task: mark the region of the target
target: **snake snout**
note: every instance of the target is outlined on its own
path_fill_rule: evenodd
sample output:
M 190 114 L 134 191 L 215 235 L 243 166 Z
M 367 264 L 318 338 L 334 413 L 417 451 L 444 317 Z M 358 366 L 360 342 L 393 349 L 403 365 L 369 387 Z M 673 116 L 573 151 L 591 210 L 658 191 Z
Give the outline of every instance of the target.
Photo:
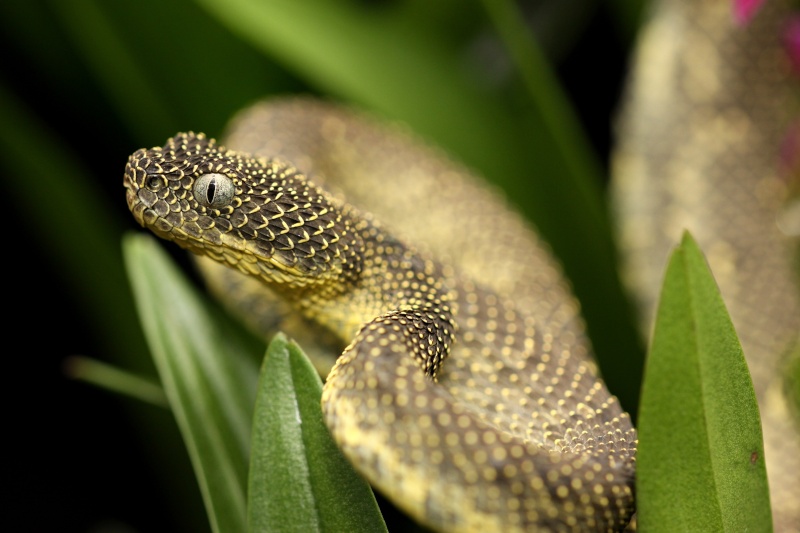
M 151 228 L 164 237 L 169 238 L 169 234 L 174 227 L 180 225 L 183 219 L 182 214 L 176 208 L 178 199 L 168 183 L 168 176 L 160 172 L 161 168 L 154 164 L 153 151 L 141 149 L 130 156 L 127 163 L 123 180 L 123 184 L 126 190 L 126 201 L 129 209 L 140 226 Z

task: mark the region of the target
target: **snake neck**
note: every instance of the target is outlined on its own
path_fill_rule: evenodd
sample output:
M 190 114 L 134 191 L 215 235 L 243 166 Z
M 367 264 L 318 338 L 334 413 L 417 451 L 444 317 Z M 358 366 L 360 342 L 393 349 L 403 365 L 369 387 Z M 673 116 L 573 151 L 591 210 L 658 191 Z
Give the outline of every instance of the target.
M 358 276 L 348 280 L 347 289 L 330 295 L 321 292 L 309 293 L 299 300 L 293 292 L 285 294 L 290 301 L 294 301 L 305 315 L 338 334 L 345 341 L 357 338 L 360 332 L 365 335 L 376 328 L 394 330 L 404 339 L 408 353 L 412 355 L 424 373 L 435 378 L 450 350 L 457 328 L 447 275 L 438 263 L 397 239 L 373 221 L 371 215 L 359 213 L 353 206 L 345 205 L 342 210 L 344 219 L 350 220 L 361 245 L 361 268 Z

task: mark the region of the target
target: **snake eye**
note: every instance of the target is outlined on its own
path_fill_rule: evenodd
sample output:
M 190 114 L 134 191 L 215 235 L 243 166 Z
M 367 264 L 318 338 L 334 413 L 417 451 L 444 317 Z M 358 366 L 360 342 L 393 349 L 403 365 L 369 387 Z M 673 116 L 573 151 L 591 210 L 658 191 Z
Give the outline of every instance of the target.
M 194 197 L 202 206 L 213 208 L 219 208 L 228 205 L 232 200 L 234 193 L 234 188 L 232 180 L 223 174 L 215 173 L 201 175 L 196 181 L 193 190 Z

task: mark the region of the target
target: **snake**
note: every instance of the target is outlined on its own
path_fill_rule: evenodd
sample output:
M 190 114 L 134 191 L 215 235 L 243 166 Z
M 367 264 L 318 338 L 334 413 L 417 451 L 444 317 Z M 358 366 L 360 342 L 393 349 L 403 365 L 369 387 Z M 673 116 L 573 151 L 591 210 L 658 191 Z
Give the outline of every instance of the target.
M 654 3 L 632 61 L 631 75 L 617 127 L 617 145 L 613 156 L 611 193 L 622 260 L 623 277 L 641 309 L 643 331 L 650 330 L 666 258 L 684 229 L 691 231 L 705 253 L 738 334 L 750 370 L 760 410 L 774 527 L 776 531 L 800 532 L 800 419 L 787 392 L 797 371 L 800 298 L 797 263 L 798 239 L 798 183 L 796 123 L 799 82 L 782 39 L 796 8 L 787 0 L 768 0 L 747 24 L 735 24 L 730 3 L 717 0 L 660 0 Z
M 223 146 L 201 134 L 181 133 L 157 148 L 137 150 L 126 165 L 125 183 L 128 206 L 140 225 L 196 254 L 210 290 L 255 330 L 267 335 L 281 328 L 300 339 L 326 380 L 322 402 L 326 423 L 343 453 L 372 485 L 423 525 L 442 531 L 612 531 L 624 528 L 634 512 L 636 433 L 627 415 L 599 378 L 574 296 L 546 244 L 503 197 L 472 172 L 406 131 L 332 103 L 298 97 L 268 100 L 242 111 L 231 122 Z M 775 531 L 797 531 L 800 522 L 800 425 L 787 397 L 787 369 L 797 357 L 800 305 L 797 276 L 797 172 L 778 163 L 794 116 L 797 85 L 779 35 L 793 11 L 790 1 L 769 0 L 746 26 L 734 24 L 729 3 L 712 0 L 656 0 L 639 39 L 617 129 L 612 164 L 611 200 L 616 216 L 624 277 L 641 310 L 643 332 L 650 330 L 666 256 L 688 227 L 704 249 L 742 343 L 760 407 Z
M 312 343 L 313 362 L 326 377 L 321 401 L 325 424 L 344 455 L 370 484 L 419 523 L 437 531 L 617 531 L 625 528 L 634 512 L 636 432 L 627 414 L 599 376 L 576 298 L 546 243 L 502 195 L 478 175 L 402 127 L 345 106 L 308 97 L 269 98 L 242 111 L 232 119 L 223 143 L 201 133 L 187 132 L 170 137 L 163 146 L 137 150 L 128 158 L 124 178 L 128 208 L 141 226 L 195 254 L 211 290 L 230 303 L 231 310 L 261 332 L 282 328 Z

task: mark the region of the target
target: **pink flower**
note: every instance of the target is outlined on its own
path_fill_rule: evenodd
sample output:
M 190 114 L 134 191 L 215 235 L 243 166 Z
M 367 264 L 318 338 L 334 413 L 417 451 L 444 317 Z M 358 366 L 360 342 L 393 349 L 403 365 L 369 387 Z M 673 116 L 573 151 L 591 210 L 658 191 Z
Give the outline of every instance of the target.
M 739 25 L 743 26 L 750 22 L 750 21 L 761 6 L 765 0 L 733 0 L 733 13 L 734 21 Z

